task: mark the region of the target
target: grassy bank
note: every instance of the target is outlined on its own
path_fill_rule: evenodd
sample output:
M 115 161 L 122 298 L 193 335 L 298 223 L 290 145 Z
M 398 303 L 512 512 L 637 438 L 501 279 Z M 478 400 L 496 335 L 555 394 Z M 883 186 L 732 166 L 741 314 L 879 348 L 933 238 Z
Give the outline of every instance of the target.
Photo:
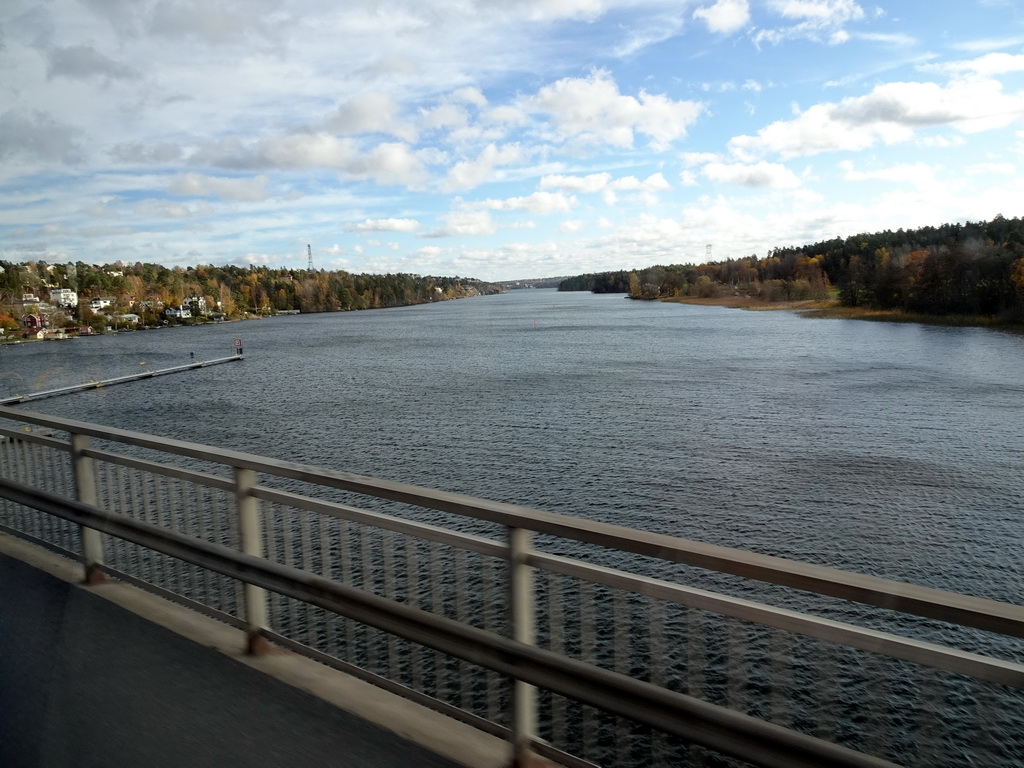
M 987 327 L 1013 331 L 1020 333 L 1024 332 L 1024 325 L 985 315 L 932 315 L 895 309 L 889 310 L 843 306 L 834 300 L 820 300 L 777 302 L 769 302 L 746 296 L 730 296 L 717 298 L 677 297 L 661 299 L 667 302 L 711 306 L 720 306 L 758 311 L 785 310 L 795 310 L 805 317 L 822 318 L 854 319 L 887 322 L 915 323 L 959 327 Z
M 709 306 L 720 306 L 753 310 L 824 310 L 838 307 L 838 303 L 831 300 L 810 300 L 800 301 L 770 302 L 750 296 L 728 296 L 711 298 L 691 297 L 673 297 L 660 299 L 667 302 Z

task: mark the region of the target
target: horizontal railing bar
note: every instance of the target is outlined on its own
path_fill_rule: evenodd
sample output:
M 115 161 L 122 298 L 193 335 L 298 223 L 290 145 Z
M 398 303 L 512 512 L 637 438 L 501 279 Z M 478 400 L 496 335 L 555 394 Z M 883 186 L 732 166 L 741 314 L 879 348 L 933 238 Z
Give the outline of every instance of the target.
M 71 450 L 69 442 L 52 436 L 0 427 L 0 435 L 12 440 L 42 445 L 53 449 L 67 451 Z
M 268 629 L 263 629 L 260 634 L 273 643 L 385 690 L 471 726 L 485 733 L 505 739 L 509 737 L 510 729 L 429 695 L 326 653 Z M 567 768 L 601 768 L 595 764 L 563 751 L 543 741 L 535 740 L 531 748 L 539 755 L 550 759 Z
M 153 461 L 131 457 L 93 448 L 82 451 L 82 455 L 109 463 L 194 483 L 200 485 L 230 492 L 236 490 L 233 480 L 216 475 L 191 470 L 187 470 Z
M 82 557 L 80 553 L 62 547 L 47 540 L 4 524 L 0 522 L 0 532 L 6 533 L 13 536 L 49 550 L 78 562 L 82 562 Z
M 535 552 L 526 557 L 529 565 L 554 573 L 590 581 L 621 590 L 633 592 L 738 619 L 772 627 L 906 661 L 1024 690 L 1024 665 L 943 646 L 733 597 L 577 561 L 558 556 Z
M 270 489 L 263 486 L 258 486 L 251 491 L 254 496 L 266 501 L 343 519 L 424 539 L 498 558 L 507 558 L 507 546 L 487 538 L 458 532 L 433 525 L 406 520 L 381 513 L 360 509 L 339 503 L 320 501 L 298 494 Z
M 837 768 L 892 768 L 894 764 L 721 707 L 527 644 L 522 643 L 305 572 L 66 499 L 17 483 L 0 479 L 0 496 L 214 571 L 311 604 L 522 681 L 758 765 L 785 768 L 833 766 Z
M 268 629 L 263 629 L 260 634 L 265 638 L 282 647 L 331 667 L 428 708 L 442 713 L 492 735 L 507 738 L 509 729 L 415 689 L 318 650 L 286 636 Z
M 219 610 L 199 601 L 194 600 L 105 564 L 97 564 L 96 568 L 106 574 L 170 601 L 239 629 L 246 629 L 247 625 L 245 621 L 229 613 Z
M 190 457 L 406 503 L 550 535 L 726 573 L 1016 637 L 1024 637 L 1024 606 L 980 598 L 694 541 L 487 500 L 395 482 L 256 456 L 251 454 L 74 421 L 0 406 L 0 416 Z

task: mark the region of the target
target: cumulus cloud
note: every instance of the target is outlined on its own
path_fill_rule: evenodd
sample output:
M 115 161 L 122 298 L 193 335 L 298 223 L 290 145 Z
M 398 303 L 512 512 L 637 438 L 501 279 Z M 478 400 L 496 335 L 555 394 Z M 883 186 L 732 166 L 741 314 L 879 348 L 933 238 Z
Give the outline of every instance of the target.
M 849 38 L 849 34 L 844 28 L 850 22 L 862 19 L 865 15 L 863 8 L 853 0 L 769 0 L 768 7 L 784 19 L 794 21 L 792 25 L 768 29 L 761 29 L 753 36 L 756 43 L 766 42 L 777 44 L 787 40 L 803 38 L 837 44 L 845 43 Z
M 68 164 L 76 163 L 82 159 L 82 153 L 78 138 L 78 132 L 70 126 L 55 120 L 47 114 L 37 111 L 25 114 L 10 110 L 0 116 L 0 159 L 15 158 L 19 157 L 23 158 Z
M 362 221 L 345 226 L 346 231 L 359 232 L 381 232 L 385 231 L 398 232 L 414 232 L 419 228 L 420 224 L 416 219 L 395 218 L 371 219 L 367 218 Z
M 764 162 L 760 162 L 752 164 L 711 162 L 705 165 L 700 174 L 714 183 L 735 185 L 751 188 L 792 188 L 800 185 L 800 180 L 792 171 L 783 165 Z
M 672 142 L 685 136 L 688 129 L 705 110 L 700 102 L 672 100 L 666 96 L 640 91 L 637 97 L 623 94 L 607 71 L 596 71 L 588 78 L 565 78 L 542 88 L 533 96 L 523 99 L 522 104 L 527 111 L 543 114 L 549 118 L 556 138 L 563 141 L 578 139 L 587 143 L 601 143 L 620 148 L 632 147 L 637 133 L 647 136 L 653 149 L 665 150 Z
M 86 80 L 96 77 L 108 80 L 131 79 L 138 77 L 137 73 L 131 68 L 115 61 L 100 53 L 90 46 L 80 45 L 71 47 L 55 48 L 47 52 L 48 65 L 47 70 L 47 78 L 64 77 L 70 79 Z
M 170 183 L 167 191 L 171 194 L 182 196 L 205 197 L 217 197 L 222 199 L 249 202 L 265 201 L 269 196 L 267 189 L 268 180 L 266 176 L 247 178 L 212 177 L 195 173 L 188 173 L 179 176 Z
M 750 21 L 750 10 L 747 0 L 718 0 L 714 5 L 698 8 L 692 16 L 696 19 L 702 19 L 710 31 L 722 34 L 729 34 L 742 28 Z
M 1024 94 L 1003 94 L 1000 82 L 990 81 L 954 82 L 944 87 L 934 83 L 898 82 L 881 85 L 865 96 L 848 98 L 839 103 L 828 103 L 812 106 L 792 120 L 772 123 L 753 136 L 738 136 L 728 143 L 735 156 L 747 160 L 769 153 L 790 157 L 840 150 L 861 150 L 880 143 L 893 144 L 911 139 L 916 129 L 929 126 L 952 125 L 962 132 L 971 133 L 1007 126 L 1024 115 Z

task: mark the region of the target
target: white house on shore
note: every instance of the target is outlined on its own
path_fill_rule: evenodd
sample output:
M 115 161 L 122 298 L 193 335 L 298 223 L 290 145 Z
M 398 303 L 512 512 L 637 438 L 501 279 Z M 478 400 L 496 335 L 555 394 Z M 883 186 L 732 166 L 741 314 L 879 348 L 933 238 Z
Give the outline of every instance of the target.
M 167 306 L 164 311 L 165 316 L 173 318 L 186 319 L 193 317 L 191 312 L 186 306 Z
M 194 315 L 204 315 L 208 314 L 208 307 L 206 297 L 194 294 L 185 298 L 182 303 L 182 306 L 189 308 Z
M 90 308 L 94 313 L 111 306 L 115 303 L 115 297 L 98 297 L 90 300 Z
M 67 307 L 77 307 L 78 303 L 78 295 L 76 291 L 66 288 L 50 289 L 50 302 L 56 306 Z

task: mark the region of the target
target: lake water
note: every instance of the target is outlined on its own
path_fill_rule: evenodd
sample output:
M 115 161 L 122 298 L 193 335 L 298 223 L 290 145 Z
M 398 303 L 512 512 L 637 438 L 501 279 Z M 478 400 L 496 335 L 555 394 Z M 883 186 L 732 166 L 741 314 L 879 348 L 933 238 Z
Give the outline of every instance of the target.
M 233 354 L 232 339 L 244 341 L 245 361 L 45 400 L 21 408 L 453 491 L 1016 603 L 1024 601 L 1024 336 L 988 330 L 803 318 L 791 312 L 757 312 L 625 300 L 620 296 L 534 290 L 395 310 L 302 316 L 0 347 L 0 397 L 102 379 Z M 825 711 L 837 723 L 858 724 L 851 745 L 888 723 L 891 755 L 917 765 L 1020 764 L 1020 692 L 1009 690 L 978 700 L 955 679 L 918 690 L 917 672 L 884 663 L 867 676 L 809 642 L 793 641 L 791 679 L 773 681 L 812 733 Z M 639 564 L 651 574 L 727 590 L 844 620 L 1019 659 L 1024 643 L 954 630 L 938 622 L 895 617 L 879 610 L 716 577 L 698 583 L 693 571 L 658 561 Z M 703 637 L 703 696 L 724 702 L 727 626 L 669 614 L 665 633 L 674 640 L 658 663 L 683 674 L 696 637 Z M 944 713 L 946 759 L 924 752 L 907 717 L 921 709 Z M 772 661 L 771 641 L 755 633 L 742 642 L 756 659 Z M 771 697 L 751 672 L 749 705 L 761 706 Z M 568 599 L 560 610 L 570 631 L 582 611 Z M 644 619 L 630 629 L 634 642 L 652 647 Z M 601 629 L 598 645 L 606 651 L 612 639 Z M 804 701 L 809 690 L 826 704 Z
M 0 348 L 0 396 L 186 363 L 233 354 L 232 339 L 242 337 L 246 361 L 32 403 L 22 408 L 387 478 L 1013 602 L 1024 594 L 1024 337 L 992 330 L 802 318 L 791 312 L 759 312 L 624 300 L 621 296 L 537 290 L 391 310 L 297 316 L 192 328 L 178 328 Z

